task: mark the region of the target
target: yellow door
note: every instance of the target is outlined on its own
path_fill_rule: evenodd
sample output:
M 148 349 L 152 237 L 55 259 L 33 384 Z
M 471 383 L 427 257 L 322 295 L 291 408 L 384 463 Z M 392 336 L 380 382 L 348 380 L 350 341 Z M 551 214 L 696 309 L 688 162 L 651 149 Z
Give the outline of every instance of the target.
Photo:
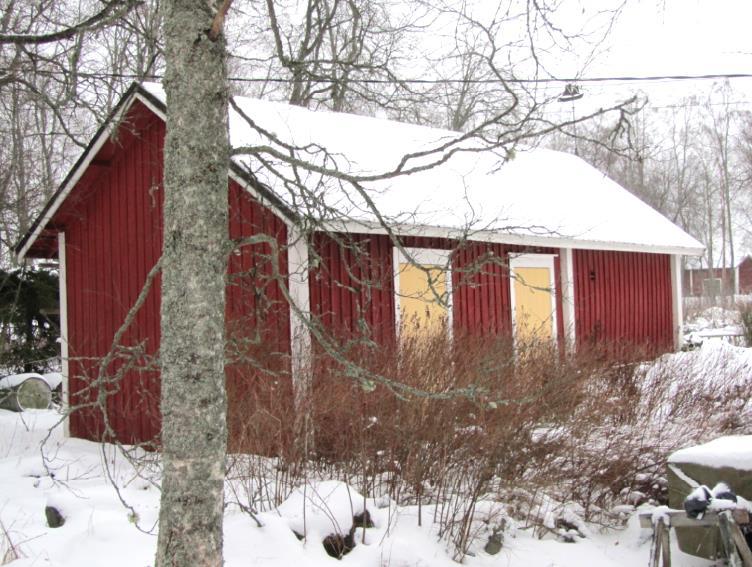
M 448 312 L 447 307 L 447 296 L 446 273 L 441 267 L 430 265 L 417 266 L 410 263 L 399 263 L 399 292 L 400 332 L 412 335 L 419 333 L 429 335 L 446 329 Z
M 554 322 L 552 292 L 551 286 L 552 276 L 550 268 L 546 267 L 520 267 L 514 269 L 514 278 L 513 282 L 515 303 L 514 311 L 515 323 L 515 340 L 523 344 L 540 340 L 551 340 L 554 336 Z

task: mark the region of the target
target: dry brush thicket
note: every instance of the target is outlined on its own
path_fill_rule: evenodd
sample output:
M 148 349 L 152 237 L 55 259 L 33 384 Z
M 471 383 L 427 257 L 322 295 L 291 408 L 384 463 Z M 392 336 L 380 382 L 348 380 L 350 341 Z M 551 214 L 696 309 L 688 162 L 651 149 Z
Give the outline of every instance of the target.
M 433 523 L 460 558 L 467 550 L 480 520 L 491 521 L 482 502 L 504 502 L 504 513 L 541 534 L 579 528 L 578 520 L 612 525 L 621 520 L 616 505 L 666 501 L 665 461 L 673 450 L 721 434 L 751 432 L 752 423 L 749 405 L 752 383 L 720 371 L 716 379 L 698 369 L 693 354 L 669 355 L 651 363 L 639 362 L 641 353 L 633 349 L 582 348 L 577 356 L 569 356 L 540 344 L 518 345 L 516 353 L 508 339 L 447 338 L 441 334 L 430 338 L 405 337 L 393 348 L 358 346 L 349 358 L 376 375 L 389 375 L 425 394 L 399 395 L 382 385 L 366 389 L 354 382 L 347 364 L 335 363 L 322 354 L 316 362 L 305 404 L 309 430 L 304 443 L 295 443 L 293 404 L 273 402 L 260 409 L 257 395 L 243 408 L 235 406 L 231 414 L 248 416 L 231 428 L 231 446 L 259 456 L 231 456 L 228 473 L 235 501 L 250 511 L 267 510 L 283 500 L 294 486 L 312 479 L 342 479 L 365 495 L 401 505 L 417 505 L 419 522 Z M 266 381 L 278 384 L 281 379 L 277 372 Z

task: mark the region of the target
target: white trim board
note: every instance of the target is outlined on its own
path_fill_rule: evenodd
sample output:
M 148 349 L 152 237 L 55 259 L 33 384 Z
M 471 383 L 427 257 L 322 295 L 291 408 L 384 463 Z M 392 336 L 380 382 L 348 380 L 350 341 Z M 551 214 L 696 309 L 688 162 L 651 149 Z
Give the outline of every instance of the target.
M 370 234 L 386 234 L 390 232 L 395 236 L 409 236 L 433 238 L 445 238 L 449 240 L 486 242 L 504 244 L 553 248 L 564 248 L 592 250 L 634 252 L 641 253 L 672 254 L 698 256 L 704 253 L 704 248 L 690 248 L 666 246 L 652 246 L 635 243 L 610 242 L 591 240 L 574 236 L 557 236 L 552 234 L 548 236 L 511 234 L 507 232 L 492 230 L 463 230 L 429 225 L 389 224 L 389 232 L 380 223 L 347 219 L 321 222 L 322 230 L 334 232 Z
M 551 338 L 554 344 L 558 344 L 558 315 L 556 305 L 557 286 L 556 285 L 554 254 L 515 254 L 511 253 L 509 257 L 510 287 L 510 306 L 512 321 L 512 331 L 513 341 L 516 342 L 516 302 L 514 281 L 516 269 L 521 267 L 536 268 L 546 268 L 550 270 L 551 307 L 552 321 L 552 334 Z
M 670 261 L 672 293 L 673 339 L 674 347 L 677 351 L 680 350 L 683 344 L 683 308 L 682 285 L 682 276 L 681 255 L 672 255 Z
M 60 334 L 61 360 L 62 386 L 62 403 L 64 415 L 63 425 L 64 437 L 70 437 L 70 427 L 69 410 L 70 406 L 69 393 L 69 344 L 68 321 L 67 290 L 66 240 L 64 232 L 58 232 L 58 258 L 59 292 Z
M 393 273 L 394 291 L 393 295 L 395 318 L 396 334 L 399 339 L 400 331 L 400 310 L 399 305 L 400 291 L 400 263 L 413 263 L 421 265 L 435 265 L 445 267 L 445 281 L 447 297 L 447 325 L 450 337 L 452 336 L 453 314 L 452 264 L 452 250 L 421 248 L 403 248 L 393 247 Z
M 562 319 L 567 351 L 573 353 L 576 349 L 576 331 L 575 288 L 573 252 L 572 248 L 565 248 L 560 250 L 560 270 L 562 305 Z
M 292 357 L 291 370 L 297 401 L 306 389 L 310 379 L 311 333 L 309 326 L 310 316 L 310 295 L 309 282 L 310 272 L 308 244 L 304 235 L 299 231 L 289 227 L 287 245 L 289 294 L 293 304 L 289 306 L 290 312 L 290 349 Z

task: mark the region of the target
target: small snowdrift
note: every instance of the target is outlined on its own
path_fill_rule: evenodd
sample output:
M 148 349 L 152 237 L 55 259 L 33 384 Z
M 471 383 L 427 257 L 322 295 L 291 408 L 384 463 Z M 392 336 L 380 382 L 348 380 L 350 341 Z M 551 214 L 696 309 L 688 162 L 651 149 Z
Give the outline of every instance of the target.
M 752 349 L 735 346 L 719 340 L 706 341 L 698 350 L 668 354 L 643 369 L 647 370 L 646 379 L 650 381 L 659 377 L 672 376 L 678 380 L 722 388 L 748 385 L 752 380 Z
M 718 306 L 714 306 L 703 310 L 695 315 L 687 319 L 684 326 L 686 332 L 698 331 L 730 327 L 736 327 L 741 323 L 740 318 L 739 311 L 735 309 L 728 309 Z
M 292 493 L 277 509 L 278 513 L 285 518 L 296 537 L 321 542 L 328 555 L 339 558 L 351 552 L 356 546 L 354 535 L 357 527 L 374 527 L 365 505 L 365 498 L 342 481 L 322 481 L 309 483 L 295 489 Z
M 303 537 L 318 536 L 324 537 L 333 533 L 343 535 L 349 533 L 354 523 L 353 517 L 363 517 L 365 509 L 365 498 L 343 482 L 335 481 L 313 482 L 296 489 L 277 509 L 280 515 L 288 520 L 288 524 L 293 531 Z

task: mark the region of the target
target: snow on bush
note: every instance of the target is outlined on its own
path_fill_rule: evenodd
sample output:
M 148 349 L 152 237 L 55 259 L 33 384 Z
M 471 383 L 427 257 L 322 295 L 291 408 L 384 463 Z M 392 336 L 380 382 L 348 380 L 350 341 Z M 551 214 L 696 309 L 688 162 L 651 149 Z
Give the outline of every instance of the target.
M 503 344 L 460 343 L 455 349 L 419 344 L 391 359 L 364 360 L 360 363 L 426 392 L 447 392 L 472 386 L 473 396 L 399 397 L 379 386 L 367 393 L 331 365 L 317 371 L 310 415 L 314 450 L 306 454 L 277 450 L 285 431 L 268 429 L 261 440 L 274 440 L 262 451 L 273 458 L 234 457 L 230 471 L 235 501 L 250 503 L 255 510 L 268 510 L 284 501 L 305 479 L 342 480 L 369 498 L 389 502 L 395 507 L 413 506 L 417 525 L 433 525 L 456 559 L 475 552 L 498 525 L 478 512 L 481 502 L 505 503 L 497 513 L 507 527 L 514 521 L 538 535 L 576 542 L 589 535 L 586 522 L 614 525 L 623 521 L 634 507 L 644 503 L 661 504 L 667 502 L 666 457 L 674 450 L 725 434 L 751 433 L 752 357 L 749 350 L 711 341 L 696 351 L 666 355 L 653 362 L 634 363 L 640 353 L 630 352 L 616 363 L 608 351 L 585 352 L 579 357 L 563 359 L 557 353 L 533 348 L 513 358 Z M 265 421 L 267 425 L 291 423 L 294 416 L 279 415 Z
M 423 391 L 443 393 L 473 386 L 471 395 L 400 397 L 380 386 L 369 392 L 336 374 L 336 367 L 319 373 L 311 414 L 313 451 L 301 452 L 281 442 L 295 416 L 270 414 L 263 422 L 263 455 L 232 455 L 228 458 L 227 565 L 244 564 L 261 552 L 281 564 L 317 564 L 329 560 L 320 541 L 332 533 L 350 534 L 354 517 L 368 509 L 376 527 L 357 529 L 356 546 L 346 559 L 357 564 L 379 564 L 377 557 L 389 557 L 388 563 L 441 565 L 483 557 L 491 537 L 502 548 L 527 538 L 584 543 L 600 537 L 592 525 L 617 525 L 642 503 L 665 503 L 665 462 L 671 451 L 724 435 L 752 435 L 752 351 L 712 341 L 696 351 L 666 355 L 651 363 L 614 362 L 602 352 L 565 360 L 556 352 L 532 351 L 515 359 L 500 345 L 463 344 L 463 349 L 439 349 L 436 345 L 396 359 L 365 361 Z M 0 411 L 0 474 L 7 479 L 0 505 L 0 521 L 12 526 L 15 542 L 40 537 L 52 555 L 67 554 L 61 565 L 93 565 L 109 545 L 141 545 L 145 550 L 112 565 L 150 563 L 154 544 L 137 529 L 153 533 L 158 507 L 158 472 L 151 468 L 157 455 L 131 451 L 127 461 L 112 448 L 53 435 L 42 461 L 38 447 L 44 428 L 60 418 L 50 411 L 13 415 Z M 44 506 L 57 505 L 66 517 L 65 525 L 53 531 L 44 525 Z M 39 555 L 37 543 L 24 547 Z M 307 537 L 299 543 L 292 531 Z
M 710 342 L 695 351 L 665 355 L 654 362 L 623 368 L 610 376 L 594 374 L 583 387 L 587 395 L 575 409 L 568 423 L 564 423 L 541 440 L 560 454 L 551 462 L 554 466 L 543 475 L 551 476 L 553 489 L 562 500 L 572 500 L 582 505 L 586 518 L 605 518 L 602 514 L 620 502 L 636 505 L 648 501 L 665 504 L 667 491 L 664 474 L 667 455 L 677 449 L 729 433 L 746 433 L 752 431 L 752 351 L 719 342 Z
M 344 482 L 336 481 L 309 482 L 296 488 L 285 501 L 278 506 L 277 510 L 281 516 L 287 519 L 290 527 L 295 533 L 305 537 L 311 536 L 315 537 L 319 535 L 321 539 L 330 534 L 348 534 L 353 526 L 353 517 L 358 516 L 363 516 L 365 509 L 365 498 Z

